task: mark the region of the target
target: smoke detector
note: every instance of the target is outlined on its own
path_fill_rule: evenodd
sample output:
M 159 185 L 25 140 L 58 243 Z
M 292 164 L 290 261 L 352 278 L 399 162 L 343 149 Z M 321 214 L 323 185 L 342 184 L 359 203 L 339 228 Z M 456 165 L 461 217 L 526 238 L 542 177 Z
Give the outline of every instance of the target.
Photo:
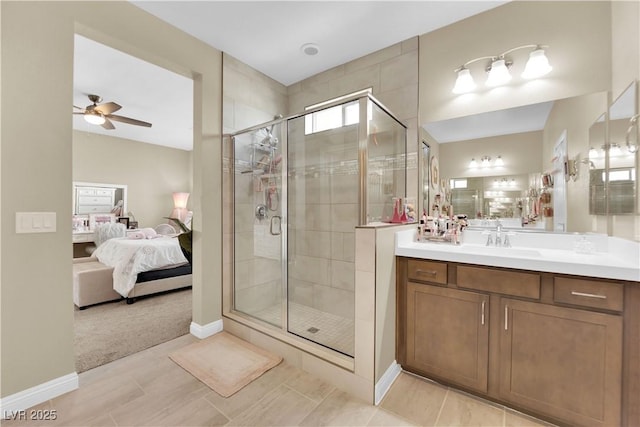
M 313 56 L 319 53 L 319 47 L 317 44 L 313 43 L 306 43 L 301 46 L 301 50 L 304 54 L 309 56 Z

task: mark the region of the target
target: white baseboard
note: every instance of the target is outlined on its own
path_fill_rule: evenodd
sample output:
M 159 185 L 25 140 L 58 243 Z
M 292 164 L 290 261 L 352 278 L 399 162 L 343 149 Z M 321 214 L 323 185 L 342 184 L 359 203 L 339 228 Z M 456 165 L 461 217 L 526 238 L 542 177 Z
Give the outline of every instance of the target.
M 402 369 L 400 365 L 394 360 L 377 383 L 376 382 L 375 389 L 375 405 L 378 405 L 386 394 L 397 377 L 401 373 Z
M 49 400 L 79 388 L 79 382 L 77 373 L 73 373 L 57 378 L 6 397 L 0 399 L 0 419 L 5 419 L 11 414 L 21 411 Z
M 194 322 L 191 322 L 190 327 L 190 333 L 199 339 L 203 339 L 209 337 L 218 333 L 223 330 L 223 323 L 222 319 L 218 320 L 202 326 Z

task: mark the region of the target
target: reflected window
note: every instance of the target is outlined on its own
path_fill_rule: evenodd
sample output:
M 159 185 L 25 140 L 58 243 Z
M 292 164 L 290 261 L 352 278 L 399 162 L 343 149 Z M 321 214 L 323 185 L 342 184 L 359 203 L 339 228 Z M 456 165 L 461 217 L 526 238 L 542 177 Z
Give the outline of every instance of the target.
M 467 179 L 451 179 L 450 182 L 450 188 L 455 189 L 463 189 L 467 188 Z

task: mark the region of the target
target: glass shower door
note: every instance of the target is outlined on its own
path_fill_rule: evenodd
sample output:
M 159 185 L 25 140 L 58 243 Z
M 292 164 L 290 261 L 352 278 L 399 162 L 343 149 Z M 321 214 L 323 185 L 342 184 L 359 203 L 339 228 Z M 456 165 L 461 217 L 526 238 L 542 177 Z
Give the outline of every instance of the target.
M 246 314 L 278 327 L 282 327 L 283 319 L 282 237 L 282 212 L 281 145 L 277 136 L 280 124 L 240 134 L 234 137 L 234 218 L 234 259 L 233 263 L 234 285 L 234 294 L 233 305 L 235 310 Z

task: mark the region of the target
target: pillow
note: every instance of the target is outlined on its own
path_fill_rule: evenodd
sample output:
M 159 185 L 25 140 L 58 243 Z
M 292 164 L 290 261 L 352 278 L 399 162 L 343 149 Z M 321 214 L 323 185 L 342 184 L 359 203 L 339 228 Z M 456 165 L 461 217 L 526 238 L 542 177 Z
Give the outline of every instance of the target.
M 153 238 L 158 235 L 157 234 L 156 231 L 152 228 L 143 228 L 138 231 L 144 234 L 145 238 L 150 239 L 148 238 Z
M 132 232 L 128 233 L 128 238 L 131 239 L 146 239 L 146 235 L 143 232 L 139 231 L 135 231 L 137 232 Z

